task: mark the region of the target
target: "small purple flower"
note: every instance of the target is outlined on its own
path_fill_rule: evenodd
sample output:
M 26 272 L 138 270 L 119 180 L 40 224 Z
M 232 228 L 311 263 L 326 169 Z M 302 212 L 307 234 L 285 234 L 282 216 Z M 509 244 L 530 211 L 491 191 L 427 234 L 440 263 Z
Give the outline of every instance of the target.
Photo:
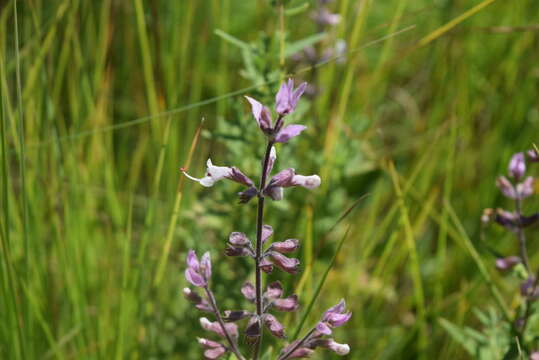
M 243 283 L 245 284 L 241 287 L 241 291 L 244 296 L 248 301 L 253 302 L 255 301 L 256 297 L 256 291 L 254 285 L 250 282 L 246 281 L 248 282 Z
M 496 182 L 497 187 L 500 189 L 504 196 L 508 197 L 509 198 L 516 199 L 517 197 L 517 193 L 512 183 L 504 176 L 499 176 Z
M 210 360 L 217 359 L 224 355 L 227 351 L 227 349 L 221 344 L 217 342 L 203 338 L 198 338 L 198 343 L 205 349 L 204 354 L 204 358 Z
M 332 339 L 319 339 L 321 340 L 317 340 L 315 345 L 329 349 L 335 352 L 336 354 L 341 355 L 346 355 L 350 352 L 350 348 L 348 344 L 341 344 L 336 342 Z
M 246 234 L 239 232 L 232 232 L 229 236 L 229 243 L 233 245 L 234 246 L 250 246 L 251 242 L 246 235 Z
M 264 258 L 260 261 L 259 265 L 260 269 L 266 273 L 270 274 L 273 270 L 273 264 L 269 259 L 265 258 Z
M 281 253 L 289 253 L 293 252 L 297 250 L 299 246 L 299 240 L 295 239 L 288 239 L 282 242 L 276 242 L 272 243 L 270 249 L 273 250 L 277 251 Z
M 226 339 L 226 336 L 221 325 L 217 322 L 210 322 L 207 318 L 203 317 L 199 319 L 201 325 L 205 330 L 213 332 Z M 238 326 L 234 323 L 224 323 L 225 327 L 228 334 L 236 339 L 238 336 Z
M 318 24 L 322 26 L 334 26 L 340 23 L 341 17 L 339 14 L 334 14 L 330 12 L 327 8 L 321 8 L 318 12 L 314 13 L 312 17 L 314 21 Z
M 223 179 L 227 179 L 232 180 L 241 184 L 249 187 L 253 187 L 254 185 L 253 181 L 243 174 L 240 170 L 235 167 L 216 166 L 212 164 L 211 159 L 207 159 L 207 168 L 205 177 L 199 179 L 194 177 L 190 175 L 183 169 L 181 170 L 185 176 L 194 181 L 199 182 L 202 186 L 209 187 L 213 186 L 216 182 Z
M 298 309 L 299 305 L 298 296 L 296 295 L 292 295 L 285 298 L 273 300 L 272 307 L 279 311 L 286 312 L 292 312 Z
M 341 326 L 345 324 L 352 316 L 351 312 L 346 312 L 346 307 L 344 299 L 340 299 L 342 300 L 336 305 L 327 310 L 324 314 L 322 318 L 322 322 L 326 323 L 329 327 L 333 328 Z
M 284 327 L 273 315 L 269 314 L 265 314 L 264 317 L 264 323 L 267 328 L 272 334 L 273 335 L 278 338 L 284 338 L 285 336 L 284 331 Z
M 245 97 L 249 102 L 251 106 L 252 113 L 254 117 L 257 122 L 260 129 L 267 135 L 271 135 L 273 132 L 273 125 L 270 110 L 259 102 L 251 97 L 245 96 Z
M 254 342 L 261 334 L 261 329 L 260 322 L 258 316 L 257 317 L 256 315 L 251 317 L 244 332 L 250 343 Z
M 281 283 L 278 281 L 274 281 L 276 282 L 273 282 L 268 285 L 264 295 L 265 298 L 271 301 L 277 299 L 281 297 L 283 293 L 283 289 Z
M 292 138 L 297 136 L 303 131 L 307 128 L 306 126 L 294 124 L 293 124 L 285 126 L 282 130 L 281 129 L 275 137 L 275 141 L 281 143 L 286 143 Z
M 523 152 L 519 152 L 512 156 L 511 160 L 510 161 L 508 169 L 509 175 L 517 180 L 517 181 L 524 176 L 526 169 L 525 157 Z
M 517 183 L 516 190 L 517 196 L 521 198 L 522 199 L 530 196 L 534 194 L 534 178 L 530 176 L 529 176 L 522 182 L 518 184 Z
M 496 260 L 496 268 L 503 271 L 512 269 L 515 266 L 521 262 L 521 258 L 517 256 L 508 256 L 510 257 L 500 258 Z
M 291 274 L 296 274 L 300 263 L 298 259 L 294 258 L 289 258 L 278 252 L 274 251 L 270 251 L 268 254 L 271 258 L 273 263 L 282 270 Z
M 258 191 L 254 186 L 249 188 L 248 189 L 238 193 L 238 195 L 240 199 L 240 204 L 245 204 L 247 203 L 258 194 Z
M 229 322 L 233 322 L 238 321 L 251 316 L 253 315 L 252 313 L 245 310 L 228 310 L 224 311 L 224 321 Z
M 232 232 L 229 237 L 229 239 L 225 253 L 228 256 L 253 256 L 255 255 L 250 241 L 244 233 L 238 232 Z
M 208 312 L 213 312 L 213 310 L 209 303 L 208 303 L 206 299 L 204 299 L 194 291 L 187 287 L 183 289 L 183 291 L 184 297 L 189 301 L 194 304 L 197 309 L 201 311 Z
M 189 250 L 187 258 L 187 268 L 185 271 L 185 276 L 188 281 L 193 285 L 199 287 L 203 287 L 207 286 L 208 282 L 211 277 L 211 264 L 209 251 L 204 254 L 199 262 L 194 250 Z
M 262 235 L 261 239 L 263 244 L 271 237 L 273 233 L 273 229 L 272 226 L 268 225 L 263 225 L 262 231 Z
M 529 358 L 531 360 L 539 360 L 539 351 L 535 351 L 532 353 L 531 354 Z
M 532 150 L 528 150 L 527 153 L 528 159 L 532 162 L 539 162 L 539 153 L 534 149 L 530 149 Z M 538 360 L 539 358 L 539 353 L 537 353 L 538 355 Z
M 276 110 L 278 114 L 282 115 L 286 115 L 291 113 L 294 111 L 301 96 L 305 90 L 307 83 L 301 83 L 295 91 L 294 88 L 294 83 L 292 79 L 289 79 L 287 83 L 283 83 L 280 88 L 277 94 L 275 99 L 276 103 Z
M 281 200 L 283 191 L 282 188 L 290 187 L 295 186 L 300 186 L 309 189 L 313 189 L 320 186 L 321 180 L 318 175 L 303 176 L 305 175 L 297 175 L 292 167 L 281 171 L 273 176 L 269 183 L 263 191 L 264 194 L 268 196 L 274 200 Z

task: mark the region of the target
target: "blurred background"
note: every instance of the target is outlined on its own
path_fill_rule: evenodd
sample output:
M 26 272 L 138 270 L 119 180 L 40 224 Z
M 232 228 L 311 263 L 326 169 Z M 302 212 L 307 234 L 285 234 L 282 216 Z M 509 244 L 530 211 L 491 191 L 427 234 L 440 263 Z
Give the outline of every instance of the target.
M 302 306 L 297 314 L 280 317 L 292 335 L 327 268 L 331 269 L 311 312 L 307 315 L 303 332 L 315 323 L 323 311 L 344 297 L 353 313 L 351 322 L 334 332 L 337 340 L 351 344 L 349 359 L 467 359 L 465 349 L 449 334 L 450 324 L 481 330 L 485 326 L 476 309 L 488 312 L 494 328 L 501 312 L 485 280 L 491 279 L 510 312 L 517 304 L 518 288 L 493 269 L 496 253 L 515 254 L 518 248 L 509 232 L 480 225 L 483 207 L 510 206 L 494 186 L 497 175 L 505 173 L 511 154 L 531 148 L 539 130 L 538 86 L 539 74 L 539 2 L 490 0 L 332 0 L 248 0 L 132 0 L 4 0 L 0 2 L 1 234 L 0 358 L 7 359 L 201 359 L 196 336 L 204 336 L 195 310 L 183 297 L 185 258 L 188 248 L 212 252 L 214 267 L 213 285 L 222 310 L 247 307 L 238 290 L 243 281 L 254 278 L 248 259 L 227 258 L 223 252 L 230 231 L 242 231 L 255 238 L 255 203 L 237 204 L 238 184 L 223 181 L 208 189 L 182 178 L 178 168 L 188 165 L 190 174 L 202 177 L 208 156 L 218 165 L 236 165 L 255 180 L 265 146 L 243 95 L 250 95 L 271 106 L 280 81 L 288 76 L 312 84 L 292 119 L 309 127 L 303 135 L 278 148 L 277 169 L 293 167 L 301 174 L 320 174 L 323 186 L 315 190 L 286 189 L 284 201 L 267 203 L 266 222 L 275 228 L 274 239 L 300 238 L 301 273 L 295 277 L 275 271 L 268 279 L 283 281 L 287 293 L 298 292 Z M 537 244 L 531 240 L 531 263 L 538 263 Z M 317 352 L 316 359 L 338 358 L 328 352 Z M 524 210 L 537 209 L 538 201 L 531 199 Z

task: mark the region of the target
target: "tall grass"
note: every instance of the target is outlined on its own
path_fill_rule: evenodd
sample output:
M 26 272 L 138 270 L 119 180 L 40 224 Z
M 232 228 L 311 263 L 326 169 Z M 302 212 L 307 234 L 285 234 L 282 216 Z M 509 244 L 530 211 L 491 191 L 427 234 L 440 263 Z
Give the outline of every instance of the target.
M 255 41 L 260 31 L 274 32 L 284 28 L 293 41 L 315 33 L 307 12 L 290 18 L 264 0 L 146 1 L 12 0 L 0 1 L 1 187 L 0 359 L 53 358 L 200 358 L 193 336 L 201 334 L 196 318 L 180 295 L 184 253 L 189 246 L 221 252 L 227 231 L 249 229 L 243 215 L 252 208 L 233 206 L 235 218 L 224 223 L 222 215 L 235 189 L 231 186 L 208 202 L 207 194 L 191 184 L 179 185 L 179 167 L 190 163 L 190 171 L 200 174 L 208 154 L 218 164 L 233 158 L 221 139 L 231 134 L 221 132 L 226 121 L 249 117 L 240 95 L 258 90 L 240 75 L 242 63 L 237 49 L 214 34 L 216 28 L 248 42 Z M 511 313 L 516 289 L 494 272 L 490 247 L 510 252 L 509 236 L 491 229 L 488 245 L 482 241 L 479 218 L 482 208 L 505 201 L 492 188 L 496 174 L 503 172 L 510 153 L 530 148 L 539 133 L 537 48 L 537 0 L 510 1 L 340 0 L 332 6 L 344 16 L 335 36 L 345 39 L 350 50 L 343 65 L 332 60 L 316 69 L 324 89 L 302 121 L 309 126 L 308 139 L 294 143 L 290 148 L 301 167 L 322 173 L 323 186 L 317 193 L 272 206 L 287 206 L 290 218 L 273 211 L 268 223 L 279 222 L 282 234 L 303 233 L 308 244 L 301 253 L 307 275 L 287 287 L 299 287 L 304 309 L 318 292 L 316 288 L 330 263 L 334 263 L 313 308 L 322 310 L 344 294 L 355 316 L 342 338 L 352 345 L 352 359 L 452 359 L 466 356 L 439 325 L 438 318 L 476 327 L 473 308 L 491 306 Z M 220 258 L 218 296 L 248 277 L 247 269 Z M 367 197 L 331 232 L 340 215 L 365 193 Z M 226 298 L 222 307 L 237 308 L 240 298 Z M 334 260 L 333 254 L 348 227 L 347 240 Z M 288 318 L 290 334 L 300 319 Z M 283 155 L 278 166 L 295 166 Z M 531 240 L 531 263 L 539 261 Z M 198 139 L 197 131 L 202 117 L 206 118 Z M 307 327 L 316 320 L 310 314 L 305 320 Z

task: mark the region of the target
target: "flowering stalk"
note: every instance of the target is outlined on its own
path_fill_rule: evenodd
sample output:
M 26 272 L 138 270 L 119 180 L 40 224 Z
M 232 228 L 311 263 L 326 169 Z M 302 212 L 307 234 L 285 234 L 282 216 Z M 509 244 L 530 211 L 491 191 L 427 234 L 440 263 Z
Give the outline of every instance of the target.
M 297 174 L 293 168 L 284 169 L 269 178 L 276 160 L 275 144 L 286 143 L 306 129 L 304 125 L 292 124 L 284 126 L 284 118 L 294 111 L 306 86 L 305 82 L 295 89 L 293 81 L 289 80 L 281 86 L 276 96 L 276 111 L 278 116 L 274 125 L 269 109 L 253 98 L 246 97 L 250 104 L 253 115 L 260 129 L 267 139 L 258 187 L 236 167 L 216 166 L 208 158 L 206 175 L 201 178 L 196 178 L 183 171 L 184 175 L 206 187 L 211 187 L 218 181 L 225 179 L 234 181 L 248 188 L 239 193 L 240 203 L 244 204 L 257 197 L 256 241 L 254 247 L 246 234 L 239 232 L 231 232 L 224 254 L 235 257 L 239 256 L 253 258 L 255 265 L 255 285 L 247 281 L 241 288 L 241 292 L 246 299 L 255 305 L 255 311 L 241 310 L 228 310 L 221 314 L 214 296 L 209 287 L 211 268 L 209 253 L 204 254 L 199 262 L 194 251 L 190 250 L 187 259 L 186 279 L 193 285 L 205 289 L 205 298 L 189 288 L 184 289 L 185 297 L 193 303 L 198 310 L 212 313 L 218 321 L 212 322 L 206 318 L 201 318 L 200 323 L 205 330 L 212 331 L 226 340 L 229 346 L 207 339 L 199 339 L 199 343 L 204 347 L 204 359 L 217 359 L 231 351 L 239 360 L 244 360 L 237 343 L 238 329 L 236 322 L 248 319 L 244 332 L 247 343 L 254 345 L 252 358 L 258 360 L 261 354 L 263 330 L 264 326 L 275 338 L 285 339 L 285 328 L 271 312 L 273 311 L 290 312 L 297 310 L 299 303 L 297 295 L 283 296 L 283 286 L 278 282 L 271 282 L 263 292 L 262 279 L 262 272 L 270 273 L 276 267 L 291 274 L 297 274 L 300 260 L 286 256 L 299 248 L 299 239 L 287 239 L 283 241 L 273 241 L 269 246 L 265 246 L 274 231 L 270 225 L 264 224 L 264 210 L 266 197 L 276 201 L 283 199 L 284 188 L 298 186 L 310 189 L 318 187 L 321 181 L 318 175 L 305 176 Z M 299 358 L 310 356 L 316 347 L 325 347 L 341 355 L 349 353 L 349 345 L 337 343 L 327 336 L 331 334 L 331 328 L 343 325 L 350 319 L 351 313 L 345 311 L 344 300 L 327 311 L 318 324 L 303 340 L 294 341 L 282 350 L 280 359 Z
M 520 344 L 526 348 L 528 346 L 524 342 L 524 333 L 531 314 L 533 302 L 539 298 L 539 269 L 537 274 L 533 274 L 529 261 L 527 247 L 526 237 L 524 229 L 533 224 L 539 220 L 539 212 L 528 216 L 523 214 L 522 207 L 523 200 L 534 194 L 534 178 L 530 176 L 525 177 L 526 169 L 526 158 L 531 163 L 539 161 L 539 156 L 535 150 L 531 150 L 526 153 L 520 152 L 513 155 L 509 163 L 508 170 L 509 177 L 514 181 L 510 180 L 504 176 L 501 176 L 497 179 L 496 184 L 504 196 L 510 199 L 514 200 L 515 207 L 513 212 L 508 211 L 501 209 L 485 209 L 482 219 L 485 222 L 493 221 L 506 228 L 514 233 L 518 242 L 519 252 L 519 256 L 510 256 L 496 260 L 496 267 L 502 271 L 509 270 L 520 263 L 522 264 L 525 270 L 527 279 L 521 285 L 521 294 L 525 300 L 523 304 L 524 313 L 521 317 L 517 312 L 516 319 L 512 327 L 519 339 Z

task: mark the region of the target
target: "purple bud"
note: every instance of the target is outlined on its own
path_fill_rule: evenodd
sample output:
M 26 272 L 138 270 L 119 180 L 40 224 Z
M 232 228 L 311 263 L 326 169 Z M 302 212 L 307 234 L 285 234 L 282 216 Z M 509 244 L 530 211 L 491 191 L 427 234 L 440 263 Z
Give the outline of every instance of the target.
M 529 359 L 532 360 L 539 360 L 539 351 L 535 351 L 532 353 L 531 354 Z
M 186 286 L 183 290 L 184 297 L 192 303 L 194 304 L 198 304 L 202 302 L 202 297 L 196 292 L 187 287 Z
M 264 292 L 264 297 L 269 300 L 272 300 L 280 298 L 282 296 L 283 290 L 281 283 L 278 281 L 276 281 L 269 284 L 265 293 Z
M 508 169 L 509 175 L 517 180 L 523 177 L 525 173 L 526 170 L 525 157 L 523 152 L 519 152 L 512 156 L 511 160 L 510 161 Z
M 291 138 L 298 136 L 300 133 L 306 129 L 306 126 L 301 125 L 291 124 L 292 125 L 288 125 L 278 132 L 278 133 L 275 138 L 275 141 L 280 143 L 284 143 L 288 142 Z
M 239 232 L 232 232 L 229 236 L 229 242 L 231 245 L 238 246 L 247 246 L 252 244 L 246 235 L 246 234 Z
M 336 342 L 332 339 L 323 339 L 325 340 L 320 340 L 317 345 L 323 347 L 327 348 L 333 351 L 339 355 L 346 355 L 350 352 L 350 348 L 348 344 L 340 344 Z
M 247 317 L 253 316 L 251 315 L 253 314 L 245 310 L 237 310 L 235 311 L 227 310 L 225 311 L 224 312 L 224 321 L 229 322 L 233 322 L 238 321 Z
M 302 358 L 307 358 L 312 356 L 314 352 L 314 350 L 307 348 L 303 347 L 295 350 L 294 351 L 292 354 L 287 357 L 287 359 Z
M 529 176 L 521 183 L 517 184 L 516 188 L 516 192 L 521 199 L 531 196 L 534 192 L 534 178 L 530 176 Z
M 263 244 L 267 241 L 269 237 L 271 237 L 273 233 L 273 229 L 272 226 L 268 225 L 263 225 L 262 232 L 261 240 Z
M 325 335 L 331 335 L 332 333 L 332 331 L 330 327 L 324 322 L 320 322 L 316 325 L 316 329 L 320 334 Z
M 532 225 L 538 221 L 539 219 L 539 213 L 536 213 L 529 216 L 521 216 L 521 224 L 524 228 L 525 227 Z
M 191 250 L 188 251 L 188 254 L 186 259 L 187 267 L 192 269 L 197 272 L 199 271 L 199 262 L 197 257 L 195 251 L 191 249 Z
M 207 359 L 211 360 L 220 358 L 220 357 L 226 353 L 227 349 L 221 344 L 217 342 L 202 338 L 198 338 L 198 341 L 201 346 L 207 350 L 204 352 L 204 356 L 206 360 Z
M 217 166 L 213 165 L 211 159 L 207 159 L 207 165 L 206 176 L 200 179 L 194 177 L 190 175 L 182 169 L 183 174 L 190 179 L 198 182 L 205 187 L 209 187 L 214 186 L 215 182 L 219 181 L 223 179 L 227 179 L 235 181 L 240 183 L 246 186 L 253 186 L 253 182 L 238 169 L 235 167 L 231 167 Z
M 212 274 L 211 267 L 211 263 L 210 254 L 211 253 L 207 252 L 203 254 L 203 255 L 200 262 L 200 271 L 203 275 L 207 282 L 211 277 L 211 272 Z
M 532 149 L 527 151 L 528 159 L 532 162 L 539 162 L 539 153 L 534 149 Z
M 213 313 L 214 311 L 210 304 L 205 300 L 204 300 L 200 303 L 195 305 L 195 308 L 200 311 L 204 312 Z
M 250 248 L 246 247 L 236 247 L 229 244 L 225 249 L 225 253 L 227 256 L 234 257 L 247 257 L 249 256 L 254 257 L 254 253 L 253 252 Z
M 284 331 L 284 327 L 273 315 L 269 314 L 265 314 L 264 317 L 264 323 L 265 325 L 272 334 L 273 335 L 278 338 L 284 338 L 285 336 Z
M 298 299 L 297 295 L 292 295 L 288 297 L 283 299 L 276 299 L 273 303 L 272 305 L 276 310 L 286 312 L 291 312 L 296 310 L 299 306 Z
M 320 10 L 313 15 L 313 20 L 318 24 L 322 26 L 334 26 L 338 24 L 340 22 L 341 18 L 339 14 L 333 14 L 328 11 L 327 8 L 321 8 Z
M 185 277 L 188 282 L 197 287 L 204 287 L 208 284 L 207 283 L 203 276 L 201 275 L 192 268 L 187 268 L 185 271 Z
M 207 319 L 208 318 L 202 317 L 204 318 L 200 318 L 200 323 L 202 327 L 203 328 L 208 331 L 211 331 L 221 336 L 222 337 L 226 337 L 226 336 L 221 325 L 217 322 L 212 322 Z M 225 328 L 228 334 L 233 337 L 238 337 L 238 328 L 236 324 L 234 323 L 225 323 Z
M 300 263 L 298 259 L 294 258 L 289 258 L 275 251 L 268 252 L 271 257 L 275 265 L 277 266 L 282 270 L 291 274 L 296 274 Z
M 238 193 L 238 195 L 240 199 L 240 203 L 243 204 L 247 203 L 254 197 L 258 194 L 258 190 L 254 187 L 251 187 L 246 190 Z
M 499 270 L 509 270 L 513 268 L 516 265 L 521 262 L 521 261 L 520 257 L 516 256 L 511 256 L 504 258 L 500 258 L 496 260 L 496 268 Z
M 293 252 L 298 249 L 299 245 L 299 240 L 295 239 L 288 239 L 282 242 L 276 242 L 272 243 L 271 248 L 273 250 L 277 251 L 281 253 L 289 253 Z
M 259 318 L 256 316 L 252 316 L 249 321 L 245 330 L 245 335 L 252 340 L 258 338 L 261 334 L 261 328 Z
M 269 259 L 265 258 L 264 258 L 260 261 L 259 265 L 260 269 L 266 273 L 270 274 L 273 270 L 273 264 Z
M 266 176 L 269 176 L 274 166 L 276 159 L 277 155 L 276 154 L 276 150 L 274 146 L 272 146 L 268 160 L 268 163 L 266 172 Z M 262 165 L 263 167 L 263 164 Z
M 514 187 L 506 177 L 502 176 L 501 176 L 497 179 L 496 184 L 499 189 L 500 189 L 504 196 L 514 199 L 518 198 L 517 197 L 517 193 Z
M 305 82 L 299 85 L 297 89 L 294 92 L 294 83 L 292 79 L 289 79 L 287 83 L 283 83 L 280 88 L 276 96 L 276 110 L 278 114 L 282 115 L 286 115 L 292 113 L 295 109 L 300 98 L 304 91 L 307 84 Z
M 253 302 L 256 300 L 256 292 L 255 288 L 253 284 L 249 282 L 245 282 L 243 286 L 241 288 L 241 292 L 248 301 Z
M 296 175 L 294 168 L 290 168 L 280 171 L 277 175 L 273 176 L 269 183 L 267 188 L 274 187 L 283 187 L 300 186 L 304 187 L 308 189 L 312 189 L 320 186 L 321 181 L 319 176 L 317 175 L 306 176 L 302 175 Z
M 535 279 L 532 275 L 532 277 L 530 277 L 525 281 L 521 284 L 521 295 L 525 297 L 527 297 L 534 300 L 539 296 L 539 290 L 535 285 Z
M 351 312 L 346 313 L 345 304 L 344 298 L 338 304 L 332 307 L 325 312 L 321 320 L 331 327 L 338 327 L 344 325 L 352 316 Z
M 510 230 L 515 230 L 518 226 L 518 218 L 516 214 L 516 213 L 503 210 L 504 209 L 496 209 L 496 211 L 494 217 L 494 221 Z
M 282 200 L 283 196 L 283 189 L 282 187 L 270 186 L 264 190 L 264 194 L 270 197 L 272 200 L 277 201 Z
M 270 135 L 273 130 L 273 126 L 270 112 L 268 108 L 264 106 L 259 102 L 251 97 L 245 96 L 245 97 L 249 102 L 251 106 L 253 116 L 257 122 L 259 127 L 266 135 Z

